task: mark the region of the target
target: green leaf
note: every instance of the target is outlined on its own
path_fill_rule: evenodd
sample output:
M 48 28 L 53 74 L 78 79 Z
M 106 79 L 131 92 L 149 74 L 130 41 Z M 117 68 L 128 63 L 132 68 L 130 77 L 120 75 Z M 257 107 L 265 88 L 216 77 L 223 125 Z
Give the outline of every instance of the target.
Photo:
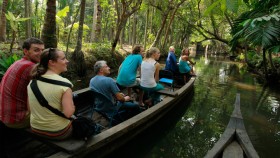
M 16 19 L 14 15 L 12 15 L 14 14 L 8 11 L 8 16 L 9 14 L 10 19 L 14 21 Z
M 237 13 L 239 5 L 239 1 L 237 0 L 226 0 L 226 5 L 228 10 L 230 10 L 232 12 Z
M 66 17 L 68 12 L 69 12 L 69 6 L 66 6 L 65 8 L 59 11 L 58 11 L 56 15 L 61 18 L 62 18 Z
M 276 53 L 280 52 L 280 45 L 276 46 L 274 46 L 268 49 L 269 52 Z
M 208 16 L 211 11 L 216 7 L 217 7 L 221 0 L 219 0 L 215 2 L 209 6 L 206 10 L 203 15 L 206 16 Z
M 221 8 L 222 12 L 225 12 L 227 8 L 227 0 L 221 0 Z
M 17 22 L 21 21 L 25 21 L 31 19 L 29 18 L 20 18 L 16 19 Z
M 7 14 L 5 14 L 5 15 L 8 21 L 9 20 L 10 22 L 11 19 L 9 15 Z

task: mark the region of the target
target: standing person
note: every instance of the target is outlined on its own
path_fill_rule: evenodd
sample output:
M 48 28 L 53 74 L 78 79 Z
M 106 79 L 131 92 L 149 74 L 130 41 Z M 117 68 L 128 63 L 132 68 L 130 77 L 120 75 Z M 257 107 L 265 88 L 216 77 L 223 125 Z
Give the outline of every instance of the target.
M 176 58 L 175 54 L 175 50 L 174 46 L 170 46 L 169 49 L 168 56 L 166 60 L 165 70 L 169 70 L 170 71 L 174 73 L 172 74 L 175 74 L 179 72 Z
M 37 64 L 40 60 L 40 56 L 44 48 L 44 43 L 40 39 L 34 38 L 29 38 L 24 41 L 22 48 L 24 55 L 22 59 L 18 61 L 11 65 L 4 75 L 0 84 L 0 119 L 7 127 L 14 128 L 25 128 L 30 126 L 29 115 L 30 117 L 30 112 L 27 103 L 27 86 L 31 78 L 30 73 L 36 62 Z
M 130 102 L 130 96 L 126 96 L 122 93 L 120 91 L 116 83 L 112 78 L 108 77 L 107 77 L 110 73 L 110 68 L 105 61 L 101 60 L 103 61 L 97 61 L 94 66 L 94 71 L 97 75 L 90 80 L 90 86 L 89 84 L 90 89 L 96 92 L 100 93 L 104 96 L 109 100 L 111 104 L 105 104 L 105 100 L 102 100 L 101 103 L 96 105 L 96 109 L 101 112 L 106 114 L 109 118 L 115 117 L 116 113 L 120 108 L 126 110 L 131 113 L 136 114 L 134 113 L 139 113 L 139 108 L 138 104 L 137 104 Z
M 65 82 L 73 86 L 71 82 L 67 79 L 60 76 L 59 74 L 63 72 L 67 71 L 67 65 L 69 62 L 66 58 L 64 52 L 60 50 L 53 48 L 48 49 L 44 50 L 41 56 L 41 60 L 39 64 L 35 67 L 32 73 L 33 80 L 36 80 L 39 90 L 47 101 L 49 105 L 56 109 L 60 111 L 69 119 L 75 112 L 75 108 L 72 97 L 72 92 L 71 88 L 59 85 L 57 85 L 41 81 L 39 78 L 44 78 L 59 81 Z M 64 139 L 72 135 L 72 128 L 70 120 L 57 115 L 51 111 L 47 108 L 42 106 L 38 101 L 31 88 L 31 83 L 33 82 L 32 80 L 28 86 L 28 99 L 31 113 L 30 120 L 31 127 L 33 132 L 47 138 L 54 139 Z
M 164 88 L 161 84 L 157 83 L 159 82 L 159 76 L 160 64 L 155 60 L 158 60 L 160 56 L 160 52 L 158 48 L 154 47 L 153 47 L 149 49 L 146 54 L 146 58 L 144 60 L 141 65 L 141 79 L 140 86 L 142 90 L 146 93 L 148 93 L 151 95 L 152 103 L 150 102 L 147 103 L 150 104 L 154 104 L 154 102 L 158 102 L 160 100 L 159 95 L 154 93 L 155 92 Z M 143 95 L 140 96 L 142 101 L 143 98 Z
M 188 74 L 191 75 L 195 75 L 193 69 L 193 65 L 195 65 L 195 62 L 191 61 L 189 58 L 189 52 L 188 48 L 186 48 L 182 50 L 181 57 L 179 59 L 179 70 L 182 75 L 183 73 L 184 79 L 184 83 L 186 83 L 186 79 Z
M 141 71 L 140 66 L 142 62 L 142 53 L 144 52 L 144 48 L 142 46 L 138 45 L 134 47 L 132 51 L 132 54 L 128 55 L 122 63 L 119 68 L 119 70 L 117 78 L 117 83 L 122 86 L 125 87 L 127 87 L 128 96 L 132 97 L 131 96 L 131 90 L 133 86 L 138 86 L 140 82 L 140 79 L 136 78 L 137 70 L 139 69 L 140 73 Z

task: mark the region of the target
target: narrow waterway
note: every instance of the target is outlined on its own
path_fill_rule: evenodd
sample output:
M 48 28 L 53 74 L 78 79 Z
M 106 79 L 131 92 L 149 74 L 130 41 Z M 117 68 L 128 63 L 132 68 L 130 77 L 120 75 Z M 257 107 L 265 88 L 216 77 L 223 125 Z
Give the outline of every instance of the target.
M 108 157 L 126 157 L 167 158 L 171 157 L 190 158 L 202 158 L 220 137 L 226 127 L 233 109 L 236 93 L 240 93 L 241 97 L 241 111 L 248 134 L 256 150 L 261 158 L 276 158 L 280 156 L 280 110 L 279 106 L 280 96 L 280 91 L 279 86 L 265 87 L 258 83 L 256 77 L 246 71 L 241 63 L 235 63 L 224 59 L 212 57 L 209 60 L 204 57 L 197 57 L 196 62 L 196 69 L 197 77 L 193 91 L 180 106 L 176 107 L 168 116 L 159 121 L 159 123 L 150 128 Z

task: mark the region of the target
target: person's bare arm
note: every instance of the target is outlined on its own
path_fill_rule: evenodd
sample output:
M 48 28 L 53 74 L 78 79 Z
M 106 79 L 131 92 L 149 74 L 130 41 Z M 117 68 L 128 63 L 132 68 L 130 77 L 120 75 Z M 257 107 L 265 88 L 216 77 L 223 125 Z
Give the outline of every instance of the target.
M 155 81 L 158 82 L 159 80 L 159 76 L 160 64 L 158 63 L 154 66 L 156 67 L 155 74 Z
M 195 65 L 195 62 L 191 61 L 189 57 L 188 56 L 184 56 L 184 60 L 187 61 L 189 61 L 191 65 Z
M 123 102 L 131 100 L 130 99 L 130 97 L 128 96 L 126 96 L 122 93 L 119 92 L 115 94 L 115 96 L 117 100 Z
M 72 91 L 70 88 L 66 90 L 62 97 L 62 106 L 64 115 L 69 118 L 74 114 L 75 110 L 74 102 L 73 101 Z

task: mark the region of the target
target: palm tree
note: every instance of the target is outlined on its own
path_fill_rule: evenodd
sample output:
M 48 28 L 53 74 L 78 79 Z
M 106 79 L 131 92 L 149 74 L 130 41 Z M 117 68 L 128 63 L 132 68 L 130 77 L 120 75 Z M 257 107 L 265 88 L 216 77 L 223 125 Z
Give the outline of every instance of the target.
M 42 34 L 42 40 L 44 41 L 46 49 L 47 48 L 56 48 L 57 46 L 56 28 L 56 0 L 47 0 L 47 6 L 45 18 Z
M 86 75 L 86 66 L 84 56 L 84 54 L 81 49 L 82 48 L 82 44 L 83 28 L 84 21 L 85 9 L 86 0 L 81 0 L 81 4 L 80 17 L 79 23 L 78 36 L 77 43 L 76 47 L 72 56 L 72 59 L 75 64 L 75 66 L 74 64 L 77 73 L 79 77 L 82 77 Z
M 255 47 L 261 47 L 263 51 L 263 61 L 265 76 L 268 80 L 267 64 L 266 59 L 266 52 L 268 52 L 270 57 L 269 59 L 272 60 L 271 56 L 271 52 L 272 48 L 279 48 L 280 36 L 280 16 L 279 11 L 280 13 L 279 0 L 270 0 L 268 1 L 262 0 L 255 3 L 255 4 L 253 9 L 249 11 L 244 13 L 238 18 L 234 22 L 232 33 L 233 34 L 233 38 L 231 41 L 233 49 L 237 46 L 240 41 L 244 42 L 248 45 Z M 272 61 L 269 62 L 272 63 Z
M 8 3 L 8 0 L 3 0 L 1 13 L 0 20 L 1 20 L 0 23 L 0 42 L 4 42 L 6 39 L 6 18 L 5 16 Z

